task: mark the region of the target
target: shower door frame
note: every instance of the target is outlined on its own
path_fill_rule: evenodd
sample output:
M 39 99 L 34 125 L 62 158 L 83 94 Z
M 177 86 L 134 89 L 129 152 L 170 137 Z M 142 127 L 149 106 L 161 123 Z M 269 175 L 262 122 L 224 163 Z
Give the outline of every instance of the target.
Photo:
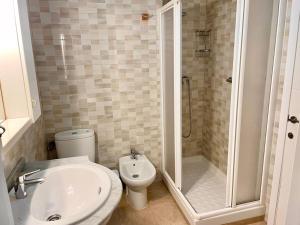
M 173 181 L 171 177 L 168 173 L 165 167 L 165 159 L 166 157 L 164 149 L 165 149 L 165 131 L 164 120 L 165 122 L 164 99 L 165 73 L 163 63 L 164 56 L 163 53 L 164 45 L 163 38 L 160 38 L 160 48 L 161 52 L 160 56 L 161 74 L 161 113 L 162 147 L 163 148 L 162 155 L 162 171 L 169 181 L 173 183 L 176 188 L 181 191 L 182 185 L 182 153 L 181 148 L 182 144 L 181 135 L 182 135 L 181 126 L 182 121 L 181 114 L 182 107 L 181 98 L 181 0 L 172 0 L 158 10 L 159 19 L 160 23 L 160 35 L 164 35 L 163 24 L 164 26 L 164 20 L 162 15 L 169 10 L 173 10 L 173 15 L 174 49 L 174 130 L 175 138 L 174 136 L 175 168 L 175 181 Z
M 162 135 L 162 172 L 168 182 L 171 182 L 180 192 L 182 188 L 182 119 L 182 98 L 181 100 L 182 92 L 181 83 L 182 63 L 181 48 L 182 44 L 181 23 L 181 19 L 182 4 L 180 0 L 171 0 L 158 10 L 160 25 L 160 33 L 162 36 L 164 32 L 163 27 L 163 19 L 162 14 L 171 9 L 174 9 L 174 103 L 174 111 L 175 147 L 175 183 L 166 170 L 165 165 L 165 135 L 164 137 L 165 129 L 164 122 L 165 118 L 164 109 L 164 94 L 161 95 L 161 111 L 162 119 L 161 123 Z M 236 22 L 235 26 L 236 28 L 235 37 L 233 67 L 232 78 L 233 76 L 231 100 L 229 132 L 228 154 L 226 191 L 226 198 L 225 207 L 232 207 L 233 203 L 234 175 L 235 166 L 234 168 L 235 152 L 235 137 L 237 122 L 238 101 L 239 91 L 238 86 L 240 75 L 241 54 L 242 50 L 245 4 L 245 0 L 238 0 L 237 3 Z M 160 46 L 161 52 L 160 56 L 161 66 L 161 93 L 164 93 L 164 79 L 163 52 L 164 44 L 162 38 L 160 38 Z M 184 197 L 187 206 L 191 205 Z M 212 213 L 208 213 L 208 217 Z M 197 212 L 196 215 L 200 215 Z
M 181 191 L 182 160 L 181 129 L 182 116 L 181 111 L 181 98 L 181 74 L 174 75 L 178 80 L 179 85 L 174 90 L 176 93 L 178 106 L 175 114 L 178 121 L 174 121 L 177 129 L 176 136 L 177 139 L 175 149 L 176 158 L 175 169 L 180 175 L 176 176 L 175 184 L 166 172 L 165 168 L 164 143 L 164 99 L 161 95 L 161 111 L 162 119 L 161 123 L 162 131 L 162 176 L 171 193 L 187 218 L 191 224 L 203 225 L 220 223 L 226 221 L 230 222 L 235 220 L 263 215 L 265 212 L 265 193 L 267 184 L 268 172 L 269 158 L 272 142 L 272 131 L 275 111 L 277 92 L 277 87 L 280 69 L 277 62 L 280 62 L 284 23 L 285 15 L 284 11 L 285 7 L 285 0 L 274 0 L 274 14 L 272 24 L 276 29 L 272 30 L 272 35 L 274 35 L 274 40 L 270 45 L 274 49 L 269 52 L 270 62 L 273 65 L 269 65 L 268 70 L 272 75 L 269 97 L 268 115 L 265 119 L 267 121 L 265 151 L 263 159 L 264 162 L 262 176 L 262 181 L 259 200 L 251 202 L 245 204 L 237 205 L 235 200 L 236 182 L 235 174 L 238 168 L 236 161 L 238 157 L 236 132 L 239 121 L 238 110 L 242 100 L 239 95 L 239 85 L 241 81 L 242 74 L 242 61 L 244 52 L 242 50 L 245 40 L 245 32 L 247 28 L 247 0 L 237 0 L 237 5 L 235 29 L 234 55 L 233 64 L 233 75 L 230 114 L 228 153 L 227 179 L 226 196 L 226 206 L 222 209 L 200 214 L 199 215 L 187 200 Z M 176 2 L 181 2 L 178 0 L 173 0 L 158 10 L 158 15 Z M 161 70 L 161 94 L 164 90 L 164 74 Z M 176 57 L 176 61 L 180 66 L 181 73 L 181 53 L 180 49 L 178 51 L 180 55 Z M 181 48 L 181 30 L 179 30 L 177 40 Z M 179 15 L 178 19 L 181 27 L 181 16 Z M 161 66 L 163 63 L 163 58 L 161 53 Z M 162 48 L 162 40 L 160 43 Z M 160 30 L 162 33 L 162 26 Z

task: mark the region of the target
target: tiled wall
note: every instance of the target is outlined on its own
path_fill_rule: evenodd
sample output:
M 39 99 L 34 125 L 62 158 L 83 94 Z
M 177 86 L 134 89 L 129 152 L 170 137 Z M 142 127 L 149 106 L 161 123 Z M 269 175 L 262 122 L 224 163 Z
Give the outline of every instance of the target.
M 18 142 L 8 149 L 3 149 L 2 156 L 4 164 L 4 172 L 6 177 L 8 176 L 17 163 L 21 157 L 24 157 L 26 161 L 43 160 L 47 159 L 46 149 L 43 120 L 41 116 L 35 123 L 36 124 L 31 125 L 18 141 Z
M 161 152 L 160 115 L 160 87 L 158 31 L 156 10 L 161 6 L 161 2 L 156 0 L 29 0 L 30 19 L 36 67 L 41 98 L 47 138 L 52 139 L 55 132 L 75 128 L 93 128 L 97 135 L 98 162 L 108 166 L 114 166 L 120 156 L 129 152 L 130 146 L 136 146 L 137 151 L 144 152 L 157 165 L 159 165 Z M 145 12 L 149 13 L 151 18 L 147 21 L 141 21 L 141 14 Z
M 233 54 L 235 27 L 236 0 L 227 0 L 223 1 L 215 0 L 206 1 L 202 0 L 195 0 L 193 1 L 183 1 L 182 34 L 182 65 L 183 75 L 190 76 L 191 92 L 192 122 L 192 135 L 188 138 L 183 138 L 183 156 L 191 156 L 199 154 L 203 154 L 219 168 L 226 173 L 227 163 L 228 133 L 229 127 L 231 84 L 225 81 L 232 73 Z M 200 43 L 196 41 L 196 37 L 195 30 L 211 30 L 210 35 L 210 42 L 211 52 L 208 57 L 195 57 L 195 51 Z M 183 134 L 188 134 L 189 128 L 188 88 L 186 82 L 184 82 L 182 95 L 183 129 Z
M 33 44 L 47 137 L 51 140 L 55 132 L 67 129 L 89 127 L 96 130 L 98 143 L 98 161 L 112 167 L 121 155 L 128 153 L 130 145 L 137 146 L 138 151 L 145 152 L 158 166 L 160 159 L 159 95 L 159 65 L 156 9 L 160 6 L 160 1 L 99 1 L 29 0 L 29 7 Z M 222 169 L 226 168 L 229 113 L 230 85 L 222 81 L 231 73 L 232 56 L 229 48 L 234 45 L 230 42 L 223 42 L 223 37 L 230 39 L 234 34 L 228 34 L 234 25 L 232 14 L 231 1 L 227 0 L 225 5 L 222 1 L 210 1 L 208 7 L 203 0 L 183 1 L 183 10 L 186 14 L 183 18 L 183 75 L 190 76 L 192 117 L 192 136 L 183 140 L 183 156 L 191 156 L 204 152 L 206 156 Z M 196 41 L 195 29 L 205 30 L 211 27 L 213 29 L 212 36 L 213 51 L 210 58 L 195 58 Z M 189 128 L 188 95 L 187 82 L 183 86 L 183 133 L 187 135 Z M 142 12 L 148 12 L 153 16 L 145 23 L 139 19 Z M 207 15 L 211 17 L 210 23 L 206 19 Z M 207 70 L 210 65 L 213 70 Z M 207 7 L 211 12 L 206 12 Z
M 182 76 L 186 76 L 189 78 L 190 90 L 186 79 L 182 79 L 182 134 L 187 137 L 182 140 L 182 144 L 183 156 L 186 157 L 201 154 L 201 145 L 203 141 L 202 135 L 203 131 L 204 103 L 204 75 L 207 69 L 206 65 L 207 59 L 205 58 L 198 58 L 194 55 L 198 44 L 195 30 L 205 30 L 206 24 L 206 2 L 203 0 L 184 0 L 182 3 L 183 8 L 182 25 Z M 191 135 L 187 138 L 190 130 L 190 118 L 191 120 Z M 191 106 L 191 119 L 190 117 L 189 108 Z M 189 93 L 190 97 L 191 104 L 189 104 Z
M 211 54 L 208 60 L 207 68 L 208 72 L 205 74 L 204 111 L 203 141 L 203 154 L 224 172 L 226 172 L 227 166 L 228 145 L 231 97 L 231 84 L 225 81 L 227 78 L 232 76 L 233 54 L 235 30 L 236 0 L 209 0 L 207 3 L 207 29 L 211 30 Z

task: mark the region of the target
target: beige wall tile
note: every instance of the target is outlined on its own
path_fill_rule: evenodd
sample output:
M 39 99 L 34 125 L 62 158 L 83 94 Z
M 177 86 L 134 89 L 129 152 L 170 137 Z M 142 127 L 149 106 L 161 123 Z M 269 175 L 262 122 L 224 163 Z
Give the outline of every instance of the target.
M 161 148 L 160 129 L 160 86 L 159 63 L 159 49 L 157 27 L 157 10 L 161 5 L 160 1 L 156 0 L 137 1 L 81 0 L 29 0 L 30 19 L 36 67 L 41 98 L 47 139 L 52 139 L 55 133 L 63 130 L 79 128 L 93 128 L 97 135 L 97 156 L 99 162 L 107 166 L 115 166 L 120 156 L 129 153 L 130 146 L 136 146 L 137 150 L 146 154 L 158 167 L 160 163 Z M 141 16 L 143 12 L 148 12 L 152 17 L 147 21 L 141 21 Z
M 3 149 L 2 156 L 4 164 L 4 168 L 5 176 L 7 177 L 15 166 L 21 157 L 25 157 L 25 161 L 43 160 L 47 159 L 46 145 L 45 141 L 44 126 L 42 117 L 41 117 L 32 125 L 28 129 L 22 136 L 15 145 L 8 149 Z
M 216 1 L 211 1 L 195 0 L 193 1 L 183 1 L 183 7 L 184 15 L 182 21 L 183 32 L 182 37 L 183 53 L 183 75 L 190 76 L 191 88 L 192 130 L 191 137 L 183 139 L 183 156 L 190 156 L 202 154 L 223 171 L 226 172 L 227 166 L 228 143 L 230 112 L 231 85 L 225 81 L 232 73 L 233 52 L 235 28 L 236 0 Z M 207 43 L 211 50 L 210 55 L 206 57 L 197 57 L 194 52 L 199 48 L 203 48 L 203 40 L 197 41 L 196 30 L 211 30 L 209 39 Z M 182 100 L 183 104 L 183 134 L 188 134 L 189 128 L 189 116 L 188 89 L 186 81 L 183 86 Z

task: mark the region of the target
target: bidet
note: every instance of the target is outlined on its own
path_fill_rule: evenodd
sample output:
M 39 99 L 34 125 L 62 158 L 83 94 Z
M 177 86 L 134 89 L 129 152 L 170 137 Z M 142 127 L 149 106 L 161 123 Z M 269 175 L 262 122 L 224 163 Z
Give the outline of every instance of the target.
M 120 175 L 124 183 L 126 184 L 127 196 L 126 196 L 130 205 L 135 209 L 139 210 L 145 208 L 147 205 L 147 187 L 153 182 L 155 178 L 156 172 L 155 168 L 145 155 L 135 155 L 135 159 L 130 156 L 126 156 L 119 159 L 119 165 Z

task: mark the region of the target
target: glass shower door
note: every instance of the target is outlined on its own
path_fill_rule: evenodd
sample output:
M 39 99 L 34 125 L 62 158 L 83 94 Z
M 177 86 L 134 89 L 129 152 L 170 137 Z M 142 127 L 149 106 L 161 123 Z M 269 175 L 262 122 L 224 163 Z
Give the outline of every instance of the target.
M 181 49 L 180 21 L 181 3 L 177 0 L 175 1 L 171 1 L 162 7 L 160 12 L 161 38 L 161 48 L 162 86 L 163 130 L 163 171 L 173 182 L 177 188 L 181 189 L 181 89 L 180 91 L 181 86 L 180 82 L 181 72 L 180 47 Z
M 263 168 L 264 163 L 268 113 L 271 87 L 272 69 L 273 55 L 271 54 L 274 43 L 275 36 L 272 32 L 275 28 L 276 24 L 272 23 L 273 13 L 273 5 L 276 1 L 264 0 L 246 1 L 245 8 L 247 12 L 247 23 L 244 27 L 245 40 L 242 55 L 242 65 L 240 83 L 240 92 L 239 113 L 237 130 L 236 163 L 234 197 L 234 204 L 242 204 L 250 202 L 259 201 L 261 197 Z

